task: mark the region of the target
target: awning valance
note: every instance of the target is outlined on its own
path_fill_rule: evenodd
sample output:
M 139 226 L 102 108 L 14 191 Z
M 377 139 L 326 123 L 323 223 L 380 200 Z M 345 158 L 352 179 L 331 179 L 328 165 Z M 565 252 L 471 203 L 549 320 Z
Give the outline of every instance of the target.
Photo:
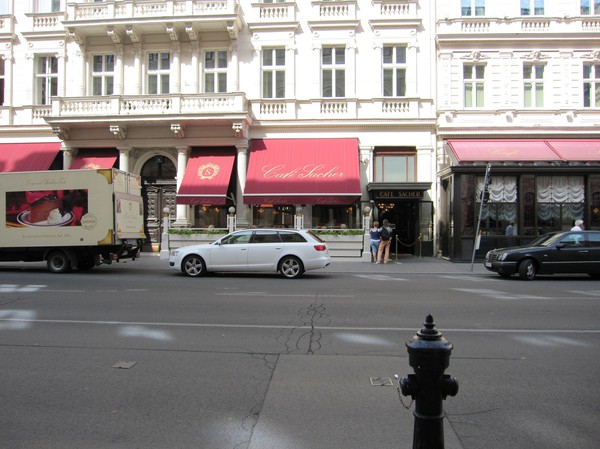
M 60 149 L 61 144 L 58 142 L 50 143 L 6 143 L 0 144 L 0 172 L 40 171 L 49 169 L 56 156 Z
M 193 149 L 188 161 L 184 177 L 176 197 L 177 204 L 200 205 L 225 205 L 226 201 L 227 191 L 230 181 L 235 159 L 235 150 L 229 148 L 225 149 Z
M 247 178 L 244 195 L 244 204 L 272 204 L 276 205 L 293 204 L 335 204 L 342 205 L 353 204 L 361 197 L 358 144 L 357 139 L 266 139 L 253 141 L 250 154 Z
M 72 162 L 70 169 L 100 169 L 113 168 L 114 165 L 118 157 L 118 150 L 114 149 L 98 150 L 91 150 L 81 149 Z

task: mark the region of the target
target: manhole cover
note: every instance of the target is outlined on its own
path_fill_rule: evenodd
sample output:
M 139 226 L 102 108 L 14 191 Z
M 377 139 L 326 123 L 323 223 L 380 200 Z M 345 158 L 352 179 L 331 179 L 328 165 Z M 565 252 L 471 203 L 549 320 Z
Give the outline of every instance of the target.
M 119 361 L 112 366 L 113 368 L 124 369 L 129 369 L 133 367 L 137 362 L 127 361 Z
M 393 386 L 393 383 L 391 378 L 387 377 L 371 377 L 370 380 L 372 386 Z

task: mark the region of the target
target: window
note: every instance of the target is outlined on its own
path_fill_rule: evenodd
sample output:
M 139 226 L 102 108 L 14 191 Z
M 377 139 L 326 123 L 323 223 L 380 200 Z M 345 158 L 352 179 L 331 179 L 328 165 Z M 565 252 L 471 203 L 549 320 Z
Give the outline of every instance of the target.
M 111 95 L 115 92 L 113 91 L 114 77 L 114 55 L 94 55 L 92 59 L 92 95 L 98 96 L 105 95 Z
M 46 13 L 57 12 L 61 11 L 61 0 L 36 0 L 35 9 L 35 13 Z
M 152 52 L 148 54 L 147 83 L 147 94 L 165 94 L 169 93 L 169 88 L 170 78 L 169 74 L 170 70 L 170 52 Z
M 345 47 L 326 47 L 322 49 L 322 96 L 325 98 L 337 97 L 337 98 L 345 96 Z
M 465 64 L 463 68 L 464 96 L 465 108 L 484 107 L 484 83 L 485 65 L 479 64 Z
M 544 15 L 544 0 L 521 0 L 521 16 L 538 15 Z
M 416 174 L 416 156 L 415 151 L 393 151 L 381 152 L 379 151 L 375 154 L 374 173 L 375 182 L 415 182 Z
M 285 98 L 285 49 L 263 49 L 262 54 L 262 94 L 263 98 Z
M 227 92 L 227 66 L 228 68 L 227 51 L 206 51 L 204 61 L 204 87 L 206 93 L 222 93 Z
M 0 15 L 5 15 L 10 14 L 10 8 L 9 6 L 10 0 L 0 0 Z
M 581 14 L 584 15 L 600 15 L 600 0 L 581 0 Z
M 485 16 L 485 0 L 461 0 L 461 14 L 464 18 L 464 16 Z
M 362 226 L 360 214 L 359 212 L 360 208 L 355 206 L 329 205 L 314 205 L 312 209 L 312 228 L 356 229 Z
M 387 97 L 400 97 L 406 95 L 406 46 L 384 46 L 383 50 L 383 95 Z
M 524 95 L 524 107 L 543 107 L 544 103 L 544 91 L 543 87 L 544 70 L 545 66 L 542 64 L 524 64 L 523 69 Z
M 5 60 L 1 59 L 0 60 L 0 106 L 4 105 L 5 103 Z
M 583 65 L 583 85 L 584 107 L 600 107 L 600 64 L 593 64 L 587 63 Z
M 51 102 L 51 97 L 58 95 L 58 59 L 53 56 L 40 56 L 35 59 L 36 95 L 36 104 L 41 105 L 49 105 Z

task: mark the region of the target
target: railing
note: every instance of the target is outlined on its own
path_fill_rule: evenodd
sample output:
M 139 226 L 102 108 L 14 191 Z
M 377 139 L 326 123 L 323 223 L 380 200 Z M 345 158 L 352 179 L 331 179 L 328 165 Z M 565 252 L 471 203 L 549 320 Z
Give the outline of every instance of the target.
M 70 116 L 136 115 L 177 114 L 204 114 L 227 113 L 247 113 L 247 102 L 244 94 L 234 93 L 232 94 L 182 94 L 160 95 L 119 96 L 101 97 L 57 97 L 52 99 L 52 115 L 61 117 Z
M 491 18 L 481 17 L 476 18 L 456 17 L 445 18 L 437 21 L 437 35 L 443 39 L 445 35 L 454 36 L 461 34 L 520 35 L 524 32 L 528 34 L 524 39 L 530 39 L 529 34 L 537 33 L 542 34 L 555 33 L 559 34 L 580 33 L 588 31 L 600 31 L 600 20 L 580 17 L 542 17 L 536 18 L 519 16 L 517 17 Z

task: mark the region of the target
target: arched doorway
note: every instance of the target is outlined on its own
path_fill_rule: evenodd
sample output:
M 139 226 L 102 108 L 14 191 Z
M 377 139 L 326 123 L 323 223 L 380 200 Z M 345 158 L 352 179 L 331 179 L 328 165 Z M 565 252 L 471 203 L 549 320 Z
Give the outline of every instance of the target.
M 177 171 L 175 165 L 168 157 L 158 155 L 145 162 L 141 170 L 142 184 L 142 194 L 144 199 L 145 227 L 145 231 L 147 238 L 143 250 L 156 252 L 160 250 L 162 227 L 162 212 L 165 207 L 169 207 L 173 214 L 176 206 L 175 200 L 176 194 L 176 177 Z

